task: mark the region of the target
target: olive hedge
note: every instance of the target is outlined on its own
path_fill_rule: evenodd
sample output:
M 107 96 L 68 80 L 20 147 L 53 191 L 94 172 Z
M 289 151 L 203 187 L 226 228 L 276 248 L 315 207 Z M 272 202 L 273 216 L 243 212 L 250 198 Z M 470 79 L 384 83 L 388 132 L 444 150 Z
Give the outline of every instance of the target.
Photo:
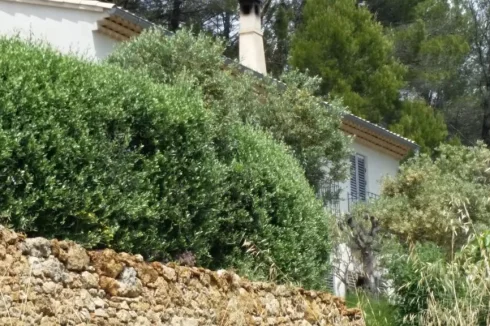
M 237 122 L 227 124 L 225 129 L 215 113 L 204 105 L 205 99 L 192 78 L 183 74 L 170 84 L 158 83 L 143 75 L 108 64 L 96 64 L 61 55 L 44 46 L 27 44 L 17 39 L 0 39 L 0 222 L 32 236 L 40 235 L 74 240 L 90 248 L 109 247 L 119 250 L 140 253 L 150 259 L 173 259 L 179 254 L 190 250 L 196 257 L 198 264 L 208 267 L 236 268 L 257 278 L 273 278 L 278 281 L 295 281 L 309 287 L 320 287 L 326 267 L 328 245 L 327 234 L 328 218 L 305 178 L 302 168 L 286 147 L 264 132 Z
M 172 36 L 168 36 L 158 29 L 150 29 L 130 42 L 123 43 L 107 58 L 108 62 L 139 74 L 143 74 L 156 81 L 166 84 L 179 81 L 183 75 L 202 91 L 205 106 L 217 114 L 223 126 L 238 121 L 252 125 L 268 132 L 277 140 L 285 143 L 291 148 L 293 156 L 299 161 L 310 184 L 317 190 L 325 184 L 344 180 L 347 176 L 348 146 L 348 139 L 340 129 L 342 118 L 345 108 L 338 102 L 331 102 L 328 106 L 315 96 L 320 87 L 321 79 L 312 78 L 295 70 L 286 71 L 280 78 L 284 85 L 265 78 L 257 78 L 254 74 L 241 72 L 239 67 L 234 63 L 224 64 L 223 53 L 226 45 L 205 34 L 194 35 L 188 30 L 181 30 Z M 328 161 L 330 169 L 324 169 Z

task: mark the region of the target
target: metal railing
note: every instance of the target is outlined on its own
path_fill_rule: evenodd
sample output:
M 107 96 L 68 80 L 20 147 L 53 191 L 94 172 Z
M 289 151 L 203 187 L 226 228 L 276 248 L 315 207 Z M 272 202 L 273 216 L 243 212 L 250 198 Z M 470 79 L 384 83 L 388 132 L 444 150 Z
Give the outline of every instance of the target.
M 338 199 L 331 199 L 324 204 L 325 207 L 335 216 L 339 216 L 341 215 L 340 200 L 340 199 L 336 198 Z
M 362 198 L 357 198 L 359 197 L 355 194 L 347 193 L 348 208 L 349 213 L 351 210 L 356 204 L 369 202 L 375 200 L 379 198 L 379 195 L 370 192 L 366 192 L 366 195 Z
M 342 201 L 344 204 L 347 199 L 347 211 L 350 212 L 357 203 L 365 203 L 379 198 L 379 195 L 371 192 L 366 192 L 362 199 L 355 195 L 357 194 L 347 193 L 347 197 L 344 197 L 340 192 L 340 188 L 339 184 L 335 183 L 321 187 L 318 194 L 319 198 L 323 201 L 324 207 L 330 211 L 333 215 L 340 216 L 341 212 Z
M 338 183 L 331 183 L 333 184 L 328 184 L 321 187 L 318 195 L 323 202 L 325 208 L 329 210 L 333 214 L 336 216 L 340 216 L 341 211 L 340 206 L 340 201 L 339 195 L 340 191 L 340 187 Z

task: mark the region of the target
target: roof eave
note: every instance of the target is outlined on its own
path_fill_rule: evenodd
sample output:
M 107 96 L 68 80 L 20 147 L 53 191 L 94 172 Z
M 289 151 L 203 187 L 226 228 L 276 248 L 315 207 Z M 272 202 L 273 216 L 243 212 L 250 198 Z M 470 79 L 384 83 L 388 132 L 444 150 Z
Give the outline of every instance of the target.
M 44 6 L 73 9 L 80 10 L 96 12 L 103 12 L 107 10 L 115 7 L 115 5 L 111 3 L 105 3 L 97 1 L 83 0 L 2 0 L 8 2 L 30 4 Z
M 416 152 L 420 151 L 420 146 L 414 142 L 404 138 L 396 135 L 389 131 L 373 123 L 369 122 L 350 113 L 344 113 L 343 119 L 350 121 L 363 127 L 368 129 L 396 142 L 400 143 L 405 146 Z
M 111 16 L 116 16 L 120 18 L 128 21 L 136 25 L 138 25 L 144 29 L 147 29 L 152 27 L 155 26 L 153 23 L 123 9 L 116 6 L 115 6 L 109 10 L 108 13 Z M 170 35 L 172 33 L 167 31 L 166 30 L 166 35 Z

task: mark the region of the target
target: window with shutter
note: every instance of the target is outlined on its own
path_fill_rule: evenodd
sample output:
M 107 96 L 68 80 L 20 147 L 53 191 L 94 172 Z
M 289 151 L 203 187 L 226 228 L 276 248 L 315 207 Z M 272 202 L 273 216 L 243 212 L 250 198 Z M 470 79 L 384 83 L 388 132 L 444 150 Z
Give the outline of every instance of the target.
M 351 195 L 352 200 L 356 201 L 358 200 L 365 201 L 366 199 L 367 188 L 366 177 L 366 170 L 365 157 L 361 155 L 357 154 L 351 156 L 351 177 L 350 181 Z
M 351 191 L 350 191 L 352 200 L 356 200 L 357 198 L 357 188 L 358 190 L 357 181 L 357 172 L 356 155 L 352 155 L 351 157 L 350 172 L 351 172 L 350 185 Z
M 358 199 L 364 201 L 366 200 L 366 178 L 365 174 L 366 174 L 365 162 L 365 158 L 361 156 L 357 155 L 357 165 L 358 185 Z

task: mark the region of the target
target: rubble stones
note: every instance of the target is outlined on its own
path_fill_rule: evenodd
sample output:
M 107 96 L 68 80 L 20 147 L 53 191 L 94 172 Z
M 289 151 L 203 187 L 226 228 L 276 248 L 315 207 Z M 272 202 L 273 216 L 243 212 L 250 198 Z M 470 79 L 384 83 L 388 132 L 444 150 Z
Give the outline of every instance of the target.
M 146 263 L 141 255 L 134 256 L 109 250 L 88 252 L 77 244 L 69 241 L 48 240 L 41 238 L 27 239 L 22 235 L 0 226 L 0 270 L 4 276 L 0 285 L 3 297 L 0 301 L 0 325 L 127 325 L 147 326 L 152 325 L 171 326 L 226 325 L 290 325 L 294 326 L 327 325 L 363 326 L 362 313 L 356 309 L 347 309 L 344 301 L 327 293 L 308 291 L 287 286 L 264 283 L 253 283 L 231 272 L 223 270 L 215 272 L 195 267 L 178 266 L 174 264 Z
M 96 288 L 98 287 L 99 283 L 99 278 L 97 274 L 93 274 L 86 271 L 85 271 L 81 273 L 81 281 L 82 285 L 85 289 Z
M 68 270 L 73 271 L 84 271 L 85 267 L 89 265 L 90 259 L 86 251 L 80 246 L 73 242 L 63 241 L 61 242 L 53 241 L 53 250 L 58 259 L 63 262 Z
M 24 242 L 20 243 L 20 248 L 23 254 L 27 256 L 38 257 L 48 257 L 51 253 L 51 244 L 49 240 L 42 238 L 36 237 L 38 238 L 26 239 Z

